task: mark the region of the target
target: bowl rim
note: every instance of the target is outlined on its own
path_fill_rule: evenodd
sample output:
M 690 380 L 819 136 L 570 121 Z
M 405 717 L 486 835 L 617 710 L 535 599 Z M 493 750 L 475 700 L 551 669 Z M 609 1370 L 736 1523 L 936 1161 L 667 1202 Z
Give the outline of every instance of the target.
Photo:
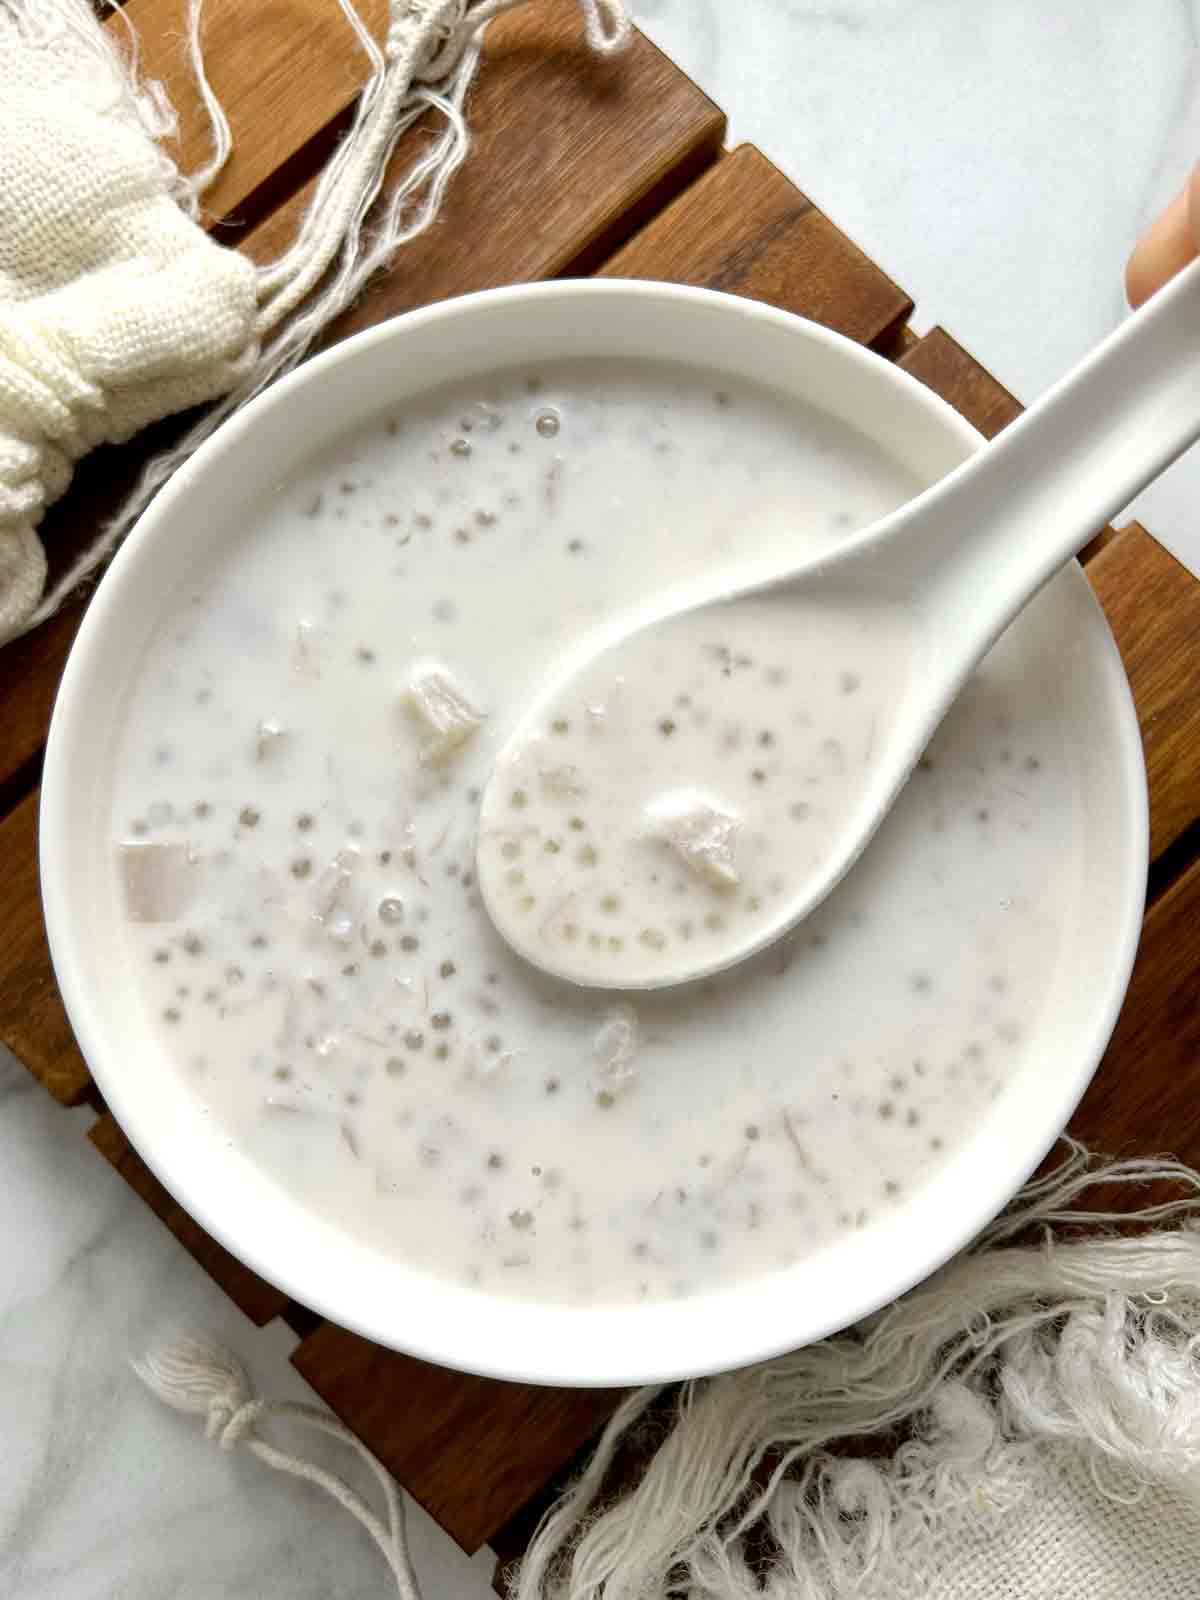
M 1106 641 L 1098 641 L 1105 660 L 1123 788 L 1121 804 L 1132 832 L 1112 981 L 1080 1046 L 1077 1068 L 1063 1075 L 1041 1132 L 1014 1164 L 1005 1191 L 967 1199 L 914 1271 L 906 1255 L 892 1276 L 846 1296 L 834 1314 L 806 1316 L 802 1327 L 746 1328 L 732 1341 L 723 1333 L 726 1317 L 697 1315 L 696 1308 L 728 1299 L 731 1306 L 752 1278 L 680 1303 L 692 1307 L 683 1360 L 670 1366 L 632 1367 L 627 1357 L 612 1362 L 603 1332 L 641 1307 L 568 1307 L 484 1295 L 490 1316 L 505 1316 L 502 1307 L 534 1306 L 552 1333 L 537 1350 L 492 1361 L 483 1338 L 431 1331 L 436 1318 L 410 1332 L 383 1314 L 341 1304 L 307 1276 L 302 1256 L 287 1262 L 274 1258 L 265 1230 L 244 1230 L 212 1201 L 217 1182 L 200 1194 L 170 1168 L 155 1133 L 140 1113 L 135 1072 L 124 1076 L 105 1047 L 100 1019 L 86 980 L 61 844 L 70 826 L 71 750 L 89 694 L 96 690 L 90 661 L 106 628 L 119 621 L 123 587 L 142 553 L 168 527 L 179 503 L 267 413 L 289 406 L 292 396 L 377 347 L 402 340 L 416 329 L 460 320 L 482 306 L 530 305 L 562 300 L 704 302 L 732 315 L 760 320 L 834 351 L 835 358 L 871 371 L 871 382 L 894 385 L 967 450 L 978 448 L 984 439 L 958 412 L 899 366 L 833 331 L 783 310 L 733 294 L 654 281 L 584 278 L 484 290 L 403 313 L 312 357 L 252 400 L 218 429 L 170 479 L 131 531 L 99 586 L 74 640 L 59 688 L 46 746 L 39 824 L 40 875 L 49 947 L 64 1004 L 82 1053 L 110 1109 L 141 1158 L 190 1215 L 235 1257 L 292 1298 L 364 1337 L 427 1361 L 509 1381 L 582 1387 L 668 1381 L 756 1363 L 849 1326 L 901 1295 L 940 1267 L 986 1226 L 1054 1145 L 1098 1066 L 1123 1002 L 1139 939 L 1148 857 L 1148 799 L 1137 718 L 1119 653 L 1097 601 L 1091 598 Z M 595 1323 L 599 1337 L 579 1342 L 606 1355 L 583 1357 L 569 1334 L 581 1317 Z M 452 1309 L 444 1280 L 425 1275 L 444 1302 L 443 1315 Z M 1091 596 L 1080 568 L 1074 575 Z

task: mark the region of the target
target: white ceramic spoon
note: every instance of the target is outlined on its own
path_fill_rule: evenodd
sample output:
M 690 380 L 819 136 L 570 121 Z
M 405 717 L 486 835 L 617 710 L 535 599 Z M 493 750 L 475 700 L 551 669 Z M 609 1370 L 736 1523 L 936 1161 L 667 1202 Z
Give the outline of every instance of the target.
M 658 988 L 710 975 L 750 957 L 791 929 L 830 893 L 874 835 L 971 671 L 1031 597 L 1100 527 L 1200 435 L 1200 263 L 1194 262 L 989 445 L 916 499 L 828 553 L 783 572 L 747 574 L 746 584 L 659 611 L 565 671 L 525 714 L 504 746 L 481 802 L 477 861 L 479 888 L 495 926 L 518 952 L 547 972 L 578 983 L 609 988 Z

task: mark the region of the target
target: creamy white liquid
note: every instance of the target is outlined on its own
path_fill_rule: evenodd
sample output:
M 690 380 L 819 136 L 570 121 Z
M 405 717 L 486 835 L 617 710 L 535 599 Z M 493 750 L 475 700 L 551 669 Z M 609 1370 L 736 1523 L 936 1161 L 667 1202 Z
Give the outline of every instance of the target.
M 704 574 L 733 583 L 844 538 L 911 495 L 916 485 L 866 441 L 762 390 L 730 386 L 697 370 L 592 362 L 509 375 L 414 406 L 337 445 L 251 519 L 202 584 L 184 590 L 145 658 L 113 765 L 114 868 L 131 886 L 128 950 L 168 1060 L 240 1147 L 313 1208 L 408 1261 L 498 1294 L 609 1302 L 677 1294 L 798 1260 L 905 1201 L 1026 1062 L 1058 947 L 1072 864 L 1060 838 L 1076 798 L 1052 690 L 1004 640 L 963 695 L 893 814 L 848 881 L 789 939 L 715 981 L 632 998 L 549 980 L 516 955 L 491 927 L 474 880 L 479 795 L 514 724 L 564 659 Z M 795 805 L 795 780 L 826 738 L 864 740 L 856 707 L 834 686 L 822 705 L 844 728 L 791 746 L 761 786 L 745 746 L 709 775 L 746 814 L 737 857 L 748 889 L 797 870 L 806 819 L 786 816 L 796 847 L 754 854 L 756 790 Z M 448 745 L 411 696 L 422 662 L 442 667 L 479 722 Z M 778 723 L 741 708 L 749 742 Z M 763 667 L 789 669 L 781 638 Z M 694 709 L 653 704 L 659 718 Z
M 569 675 L 504 754 L 483 797 L 477 863 L 485 904 L 520 953 L 579 983 L 638 986 L 683 970 L 718 967 L 729 952 L 764 944 L 853 833 L 905 691 L 914 644 L 912 619 L 901 605 L 827 595 L 801 598 L 783 591 L 684 612 L 635 632 Z

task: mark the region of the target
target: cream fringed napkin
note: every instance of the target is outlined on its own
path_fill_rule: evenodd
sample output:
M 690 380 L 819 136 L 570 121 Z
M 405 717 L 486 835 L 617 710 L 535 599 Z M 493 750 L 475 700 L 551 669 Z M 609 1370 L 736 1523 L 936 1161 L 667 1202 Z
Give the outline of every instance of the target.
M 44 619 L 105 558 L 173 469 L 239 404 L 301 358 L 316 336 L 399 246 L 427 228 L 469 144 L 462 103 L 478 61 L 478 31 L 489 19 L 525 0 L 391 0 L 387 38 L 374 42 L 348 0 L 337 0 L 373 67 L 350 130 L 329 162 L 295 240 L 279 261 L 262 268 L 210 241 L 195 220 L 202 195 L 230 152 L 229 128 L 205 78 L 200 42 L 201 2 L 190 0 L 189 50 L 213 128 L 214 158 L 202 173 L 182 177 L 157 143 L 175 122 L 160 85 L 139 83 L 135 61 L 123 59 L 85 0 L 0 0 L 0 644 Z M 47 595 L 45 557 L 36 531 L 43 512 L 66 489 L 77 459 L 102 442 L 124 442 L 150 421 L 224 396 L 171 454 L 152 462 L 131 500 Z M 362 230 L 399 135 L 432 105 L 444 128 L 390 192 L 369 236 Z M 589 45 L 602 54 L 622 50 L 631 33 L 620 0 L 578 0 Z
M 36 612 L 47 566 L 35 531 L 44 511 L 68 486 L 75 461 L 102 441 L 122 442 L 153 420 L 213 398 L 238 385 L 254 362 L 255 271 L 248 261 L 211 243 L 178 202 L 183 196 L 176 172 L 153 140 L 171 125 L 162 102 L 136 91 L 84 0 L 0 0 L 0 508 L 0 640 L 20 630 Z

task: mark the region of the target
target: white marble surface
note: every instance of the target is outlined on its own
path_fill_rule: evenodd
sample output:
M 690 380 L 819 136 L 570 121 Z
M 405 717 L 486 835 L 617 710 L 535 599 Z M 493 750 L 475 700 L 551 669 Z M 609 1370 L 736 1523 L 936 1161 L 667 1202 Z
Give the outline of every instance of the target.
M 1122 316 L 1121 267 L 1136 232 L 1183 178 L 1200 145 L 1197 36 L 1200 0 L 1139 0 L 1135 7 L 1080 0 L 634 0 L 638 20 L 730 113 L 733 138 L 754 140 L 914 295 L 919 328 L 940 320 L 1023 399 L 1030 399 Z M 356 1528 L 312 1491 L 207 1445 L 196 1422 L 160 1410 L 129 1374 L 128 1358 L 182 1327 L 208 1328 L 233 1342 L 268 1393 L 303 1393 L 287 1362 L 292 1337 L 277 1327 L 257 1332 L 240 1317 L 84 1141 L 85 1114 L 64 1114 L 10 1061 L 0 1064 L 0 1516 L 0 1600 L 372 1600 L 390 1593 L 374 1549 Z M 1144 500 L 1141 512 L 1155 532 L 1200 570 L 1200 461 L 1188 458 Z M 483 1600 L 491 1567 L 485 1555 L 469 1563 L 419 1515 L 414 1534 L 430 1600 Z

